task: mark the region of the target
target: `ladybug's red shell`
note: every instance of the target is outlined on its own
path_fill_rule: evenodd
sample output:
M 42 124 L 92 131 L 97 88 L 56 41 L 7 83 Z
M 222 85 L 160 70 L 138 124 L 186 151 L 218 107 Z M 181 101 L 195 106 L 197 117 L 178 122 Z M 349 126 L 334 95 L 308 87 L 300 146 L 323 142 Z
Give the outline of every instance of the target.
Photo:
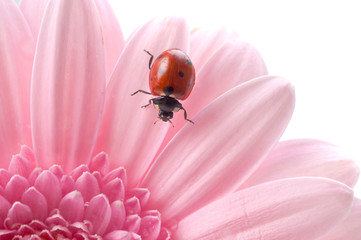
M 181 100 L 183 100 L 187 98 L 191 92 L 195 83 L 195 70 L 193 65 L 189 58 L 185 53 L 178 49 L 170 49 L 161 53 L 153 63 L 150 70 L 149 79 L 149 83 L 150 89 L 152 94 L 156 96 L 169 96 Z

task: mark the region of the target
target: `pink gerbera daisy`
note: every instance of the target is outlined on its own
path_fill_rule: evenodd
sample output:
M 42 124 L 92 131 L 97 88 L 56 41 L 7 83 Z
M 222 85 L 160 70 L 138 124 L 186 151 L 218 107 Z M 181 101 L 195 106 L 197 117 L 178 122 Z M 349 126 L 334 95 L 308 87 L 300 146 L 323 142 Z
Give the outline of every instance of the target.
M 358 180 L 359 168 L 334 145 L 325 142 L 307 139 L 278 142 L 290 119 L 294 108 L 294 90 L 288 81 L 280 77 L 268 76 L 261 56 L 250 44 L 240 41 L 236 34 L 224 29 L 213 31 L 198 29 L 191 34 L 185 21 L 179 18 L 155 19 L 140 27 L 124 42 L 120 28 L 106 0 L 23 0 L 19 7 L 11 0 L 1 0 L 0 5 L 0 110 L 0 239 L 213 239 L 276 240 L 335 239 L 360 240 L 361 201 L 353 197 L 352 188 Z M 130 96 L 135 90 L 147 88 L 148 58 L 144 48 L 156 55 L 169 48 L 178 48 L 188 53 L 197 71 L 197 82 L 190 97 L 182 103 L 195 125 L 185 122 L 181 113 L 175 116 L 173 129 L 169 123 L 153 123 L 157 116 L 156 110 L 139 108 L 149 96 Z

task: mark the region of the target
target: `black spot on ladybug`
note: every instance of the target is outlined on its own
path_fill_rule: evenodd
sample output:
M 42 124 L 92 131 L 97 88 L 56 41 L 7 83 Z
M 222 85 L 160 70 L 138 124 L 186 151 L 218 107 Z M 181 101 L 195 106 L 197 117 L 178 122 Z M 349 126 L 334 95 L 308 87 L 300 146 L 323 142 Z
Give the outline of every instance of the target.
M 152 77 L 151 76 L 150 81 L 152 81 Z
M 184 77 L 184 73 L 180 71 L 178 74 L 180 77 Z
M 170 86 L 167 86 L 163 88 L 163 91 L 166 96 L 167 96 L 171 95 L 174 91 L 174 88 Z
M 156 58 L 158 59 L 162 58 L 162 54 L 161 54 Z

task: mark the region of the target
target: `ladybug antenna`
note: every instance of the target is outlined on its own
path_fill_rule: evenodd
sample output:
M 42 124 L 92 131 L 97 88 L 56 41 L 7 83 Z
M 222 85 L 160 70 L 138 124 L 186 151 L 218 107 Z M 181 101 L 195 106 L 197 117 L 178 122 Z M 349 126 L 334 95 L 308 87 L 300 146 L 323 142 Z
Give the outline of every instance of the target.
M 168 120 L 168 123 L 169 121 L 174 129 L 174 125 L 171 120 Z

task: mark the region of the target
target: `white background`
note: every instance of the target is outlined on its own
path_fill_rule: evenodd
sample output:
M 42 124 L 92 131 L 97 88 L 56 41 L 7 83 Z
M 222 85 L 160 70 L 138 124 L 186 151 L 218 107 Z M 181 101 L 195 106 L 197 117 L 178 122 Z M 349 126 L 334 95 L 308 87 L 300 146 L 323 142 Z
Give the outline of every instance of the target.
M 123 32 L 126 37 L 138 26 L 155 16 L 179 15 L 186 18 L 191 28 L 200 27 L 214 27 L 225 26 L 237 31 L 241 39 L 251 43 L 260 51 L 266 62 L 270 74 L 287 77 L 296 87 L 296 108 L 290 124 L 284 135 L 283 139 L 296 138 L 313 138 L 325 140 L 336 144 L 340 146 L 361 165 L 361 150 L 360 146 L 361 130 L 361 116 L 360 112 L 361 98 L 361 9 L 359 1 L 342 0 L 336 1 L 309 0 L 303 1 L 261 0 L 233 1 L 227 0 L 217 1 L 177 0 L 179 1 L 165 0 L 131 1 L 109 0 L 119 19 Z M 361 183 L 356 188 L 356 195 L 361 197 Z

